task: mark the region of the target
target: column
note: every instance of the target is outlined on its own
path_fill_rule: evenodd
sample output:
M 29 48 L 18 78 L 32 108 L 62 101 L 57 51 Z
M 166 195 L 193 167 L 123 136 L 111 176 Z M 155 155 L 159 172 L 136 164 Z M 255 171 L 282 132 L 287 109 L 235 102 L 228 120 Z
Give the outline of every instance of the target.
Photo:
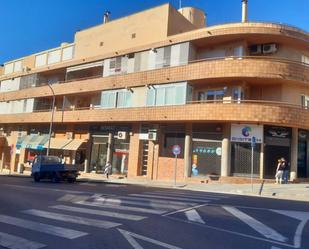
M 222 143 L 221 162 L 221 176 L 223 176 L 225 177 L 230 175 L 230 155 L 231 157 L 230 148 L 230 124 L 225 124 L 223 128 L 223 138 Z
M 186 124 L 185 131 L 185 137 L 184 154 L 184 168 L 185 166 L 184 173 L 184 177 L 186 178 L 190 176 L 191 166 L 191 150 L 192 132 L 192 124 L 190 123 L 191 124 Z
M 296 128 L 292 128 L 292 133 L 291 150 L 291 158 L 290 165 L 291 163 L 290 170 L 290 180 L 293 181 L 297 179 L 297 167 L 298 149 L 298 129 Z
M 89 137 L 89 139 L 86 146 L 86 157 L 84 163 L 84 173 L 89 173 L 90 169 L 91 155 L 91 149 L 92 145 L 91 147 L 92 139 L 90 138 L 90 134 Z
M 112 156 L 112 149 L 113 137 L 113 133 L 109 133 L 108 135 L 108 139 L 107 154 L 107 161 L 111 162 Z
M 260 179 L 263 179 L 264 177 L 264 143 L 261 144 L 260 159 Z
M 4 167 L 5 161 L 5 155 L 4 151 L 2 151 L 1 156 L 2 160 L 1 161 L 0 169 L 2 172 Z
M 132 128 L 133 133 L 130 137 L 129 157 L 128 166 L 128 177 L 135 177 L 139 175 L 140 175 L 140 150 L 141 140 L 139 139 L 139 135 L 140 125 L 138 124 L 134 124 Z

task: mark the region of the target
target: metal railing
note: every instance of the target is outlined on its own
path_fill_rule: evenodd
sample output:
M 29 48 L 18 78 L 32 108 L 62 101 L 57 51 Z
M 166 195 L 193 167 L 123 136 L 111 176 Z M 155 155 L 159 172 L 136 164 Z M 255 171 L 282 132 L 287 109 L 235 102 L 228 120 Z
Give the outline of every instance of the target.
M 224 99 L 220 100 L 201 100 L 187 101 L 186 104 L 182 105 L 172 105 L 154 106 L 132 107 L 120 108 L 114 107 L 116 108 L 106 108 L 102 107 L 94 106 L 75 108 L 55 109 L 55 111 L 60 112 L 72 112 L 76 111 L 97 110 L 107 110 L 126 109 L 130 109 L 157 108 L 181 107 L 182 107 L 186 105 L 206 105 L 204 104 L 211 105 L 217 104 L 224 105 L 228 105 L 232 104 L 236 105 L 258 105 L 271 106 L 282 107 L 302 109 L 307 110 L 309 111 L 309 107 L 304 106 L 287 102 L 278 101 L 258 100 L 239 100 L 227 99 Z M 44 112 L 48 112 L 52 111 L 49 109 L 45 109 L 47 110 L 34 110 L 33 113 Z

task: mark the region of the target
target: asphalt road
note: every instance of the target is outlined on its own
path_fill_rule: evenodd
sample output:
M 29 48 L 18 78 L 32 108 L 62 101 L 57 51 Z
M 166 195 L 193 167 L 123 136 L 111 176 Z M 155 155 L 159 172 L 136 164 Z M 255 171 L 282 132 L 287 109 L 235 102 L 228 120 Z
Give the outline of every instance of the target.
M 29 178 L 0 176 L 0 248 L 23 249 L 37 249 L 41 248 L 52 249 L 152 249 L 156 248 L 183 249 L 227 249 L 231 248 L 244 249 L 262 249 L 309 248 L 309 202 L 300 202 L 202 192 L 190 191 L 179 189 L 167 189 L 118 184 L 78 182 L 74 184 L 45 182 L 35 183 Z

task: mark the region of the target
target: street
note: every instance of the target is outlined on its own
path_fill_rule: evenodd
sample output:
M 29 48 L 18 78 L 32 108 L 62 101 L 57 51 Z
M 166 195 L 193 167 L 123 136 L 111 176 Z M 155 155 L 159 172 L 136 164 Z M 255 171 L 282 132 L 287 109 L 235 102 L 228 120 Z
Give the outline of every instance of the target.
M 251 197 L 205 192 L 189 191 L 178 188 L 167 189 L 120 184 L 105 183 L 79 182 L 74 184 L 64 183 L 52 183 L 46 180 L 36 184 L 31 178 L 0 176 L 0 248 L 21 249 L 37 249 L 41 248 L 52 249 L 143 249 L 165 248 L 174 249 L 199 249 L 203 248 L 220 249 L 227 248 L 247 249 L 251 248 L 262 249 L 309 248 L 309 202 L 300 202 L 257 197 Z

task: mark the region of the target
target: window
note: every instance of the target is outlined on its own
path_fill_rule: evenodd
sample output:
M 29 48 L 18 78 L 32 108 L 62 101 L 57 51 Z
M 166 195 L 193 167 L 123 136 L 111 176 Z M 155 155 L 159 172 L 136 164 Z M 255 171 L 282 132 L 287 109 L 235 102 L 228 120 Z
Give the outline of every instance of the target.
M 172 149 L 174 145 L 179 145 L 181 148 L 181 152 L 179 156 L 178 154 L 178 158 L 184 158 L 184 150 L 185 138 L 185 134 L 183 133 L 165 133 L 164 136 L 164 143 L 162 147 L 161 145 L 160 156 L 165 157 L 170 157 L 174 158 L 175 156 L 172 151 Z
M 125 90 L 107 91 L 102 92 L 101 97 L 101 107 L 104 108 L 122 108 L 131 107 L 132 105 L 132 97 L 133 93 L 129 91 L 124 89 Z
M 221 89 L 217 90 L 208 90 L 203 92 L 199 92 L 198 96 L 198 100 L 204 101 L 203 100 L 211 101 L 215 101 L 222 100 L 224 96 L 225 92 L 225 90 L 224 89 Z
M 132 39 L 135 39 L 136 37 L 136 33 L 133 33 L 131 36 Z
M 120 108 L 131 107 L 132 105 L 132 92 L 131 92 L 127 90 L 123 90 L 118 92 L 117 93 L 117 107 Z
M 35 57 L 35 67 L 38 67 L 46 65 L 47 61 L 47 53 L 42 54 L 38 55 Z
M 232 91 L 233 93 L 233 100 L 235 100 L 239 101 L 244 99 L 244 92 L 242 87 L 234 87 Z
M 147 90 L 146 103 L 147 106 L 157 106 L 170 105 L 174 105 L 185 104 L 187 100 L 187 89 L 190 87 L 185 83 L 174 83 L 176 84 L 156 85 L 155 85 L 151 87 Z
M 58 50 L 50 51 L 48 54 L 48 64 L 51 64 L 55 63 L 60 62 L 61 58 L 61 49 L 56 49 Z
M 66 47 L 62 49 L 62 61 L 73 59 L 74 55 L 74 46 L 68 46 L 70 47 Z
M 309 96 L 305 95 L 301 95 L 301 103 L 302 107 L 307 108 L 305 109 L 309 108 Z

